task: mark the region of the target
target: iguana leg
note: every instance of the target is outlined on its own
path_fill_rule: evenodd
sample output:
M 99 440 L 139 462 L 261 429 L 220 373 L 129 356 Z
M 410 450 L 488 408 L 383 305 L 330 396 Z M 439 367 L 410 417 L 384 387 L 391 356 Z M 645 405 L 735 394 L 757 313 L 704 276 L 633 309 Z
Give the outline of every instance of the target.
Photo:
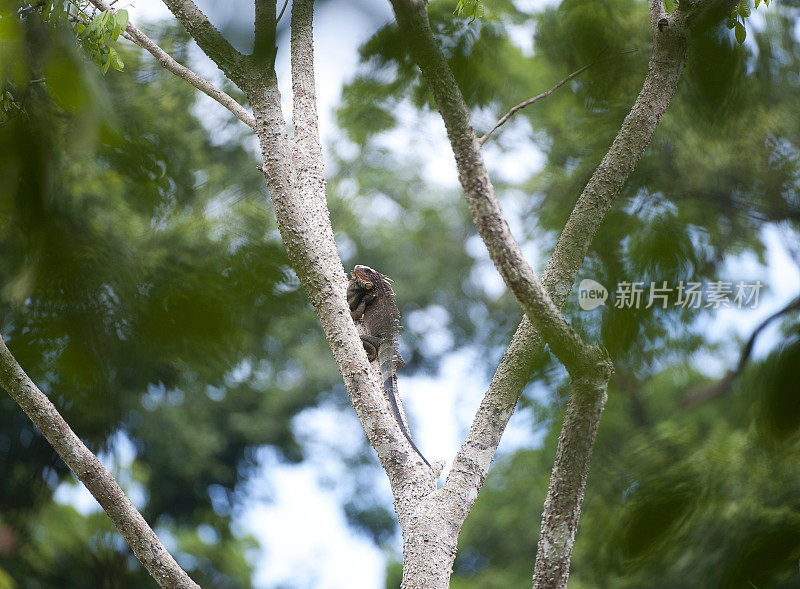
M 375 336 L 365 335 L 360 335 L 361 339 L 370 362 L 376 359 L 379 347 L 381 343 L 381 338 Z
M 347 290 L 346 296 L 348 305 L 354 320 L 357 320 L 362 315 L 366 305 L 363 299 L 363 295 L 365 294 L 365 290 L 359 287 L 355 281 L 350 281 Z
M 354 321 L 358 321 L 363 315 L 364 311 L 366 307 L 366 302 L 365 298 L 362 298 L 355 307 L 351 307 L 351 316 Z
M 375 294 L 359 288 L 355 282 L 351 282 L 347 292 L 347 300 L 350 310 L 352 319 L 357 322 L 363 315 L 367 307 L 375 298 Z

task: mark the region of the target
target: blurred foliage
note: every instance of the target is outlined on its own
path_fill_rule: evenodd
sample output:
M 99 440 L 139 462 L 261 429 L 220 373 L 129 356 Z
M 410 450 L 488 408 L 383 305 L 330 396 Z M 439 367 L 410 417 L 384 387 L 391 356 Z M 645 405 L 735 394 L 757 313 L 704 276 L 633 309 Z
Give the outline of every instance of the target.
M 21 545 L 16 556 L 31 568 L 25 576 L 19 575 L 20 587 L 103 587 L 123 589 L 129 587 L 153 587 L 154 581 L 131 553 L 125 542 L 102 511 L 85 516 L 81 515 L 72 507 L 53 503 L 43 508 L 29 523 L 33 532 L 33 541 Z M 235 538 L 200 540 L 196 531 L 187 529 L 173 538 L 158 529 L 163 538 L 172 539 L 188 554 L 178 554 L 178 561 L 192 573 L 192 577 L 202 586 L 224 587 L 238 587 L 249 586 L 250 567 L 243 556 L 253 544 L 252 540 Z M 22 567 L 9 566 L 12 575 L 19 574 Z
M 2 6 L 2 86 L 15 106 L 0 123 L 0 329 L 12 352 L 34 381 L 47 393 L 80 437 L 96 451 L 110 450 L 119 435 L 133 443 L 132 483 L 144 489 L 143 513 L 159 532 L 171 537 L 178 557 L 196 580 L 208 586 L 250 587 L 250 565 L 244 558 L 251 541 L 230 532 L 237 487 L 258 467 L 255 450 L 264 444 L 275 445 L 286 460 L 299 461 L 303 453 L 292 432 L 290 418 L 332 387 L 337 375 L 322 334 L 285 258 L 253 154 L 244 148 L 242 131 L 232 123 L 218 124 L 213 132 L 200 121 L 195 91 L 137 50 L 125 53 L 126 73 L 103 77 L 75 41 L 74 32 L 59 16 Z M 4 394 L 0 401 L 0 524 L 14 550 L 0 550 L 0 570 L 25 587 L 152 586 L 140 567 L 131 565 L 128 548 L 112 539 L 103 515 L 84 518 L 50 501 L 54 488 L 72 477 L 14 402 Z M 189 39 L 173 28 L 152 33 L 180 57 Z M 196 536 L 202 525 L 214 532 L 217 542 L 204 549 Z

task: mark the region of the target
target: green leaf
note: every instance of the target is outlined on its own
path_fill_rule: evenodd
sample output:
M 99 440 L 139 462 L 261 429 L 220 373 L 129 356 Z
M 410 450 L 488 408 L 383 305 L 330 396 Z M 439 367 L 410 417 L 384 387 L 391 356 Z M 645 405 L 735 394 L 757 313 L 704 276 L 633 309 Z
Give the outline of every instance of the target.
M 484 7 L 481 0 L 459 0 L 455 10 L 455 14 L 460 17 L 471 18 L 470 22 L 474 21 L 477 18 L 482 18 L 484 15 Z
M 128 23 L 129 17 L 127 10 L 122 9 L 115 13 L 115 18 L 116 22 L 119 27 L 124 31 Z
M 113 20 L 109 25 L 110 34 L 109 39 L 111 41 L 116 41 L 121 33 L 125 30 L 128 22 L 128 14 L 126 10 L 122 10 L 115 14 Z
M 736 23 L 737 22 L 735 17 L 733 16 L 729 16 L 726 20 L 726 26 L 728 29 L 732 29 L 735 27 Z
M 665 11 L 668 13 L 674 13 L 678 6 L 678 1 L 676 0 L 664 0 Z
M 85 29 L 81 35 L 84 38 L 91 38 L 96 36 L 101 30 L 101 26 L 98 18 L 95 18 Z
M 760 4 L 761 0 L 755 0 L 755 8 L 759 8 L 758 7 Z
M 742 18 L 745 19 L 749 17 L 751 13 L 750 5 L 744 0 L 742 0 L 737 7 L 737 11 Z
M 737 22 L 735 26 L 735 37 L 738 43 L 741 44 L 743 43 L 746 37 L 746 32 L 745 28 L 741 23 Z
M 119 56 L 118 52 L 112 47 L 109 47 L 109 61 L 111 65 L 115 69 L 122 72 L 124 68 L 124 64 Z

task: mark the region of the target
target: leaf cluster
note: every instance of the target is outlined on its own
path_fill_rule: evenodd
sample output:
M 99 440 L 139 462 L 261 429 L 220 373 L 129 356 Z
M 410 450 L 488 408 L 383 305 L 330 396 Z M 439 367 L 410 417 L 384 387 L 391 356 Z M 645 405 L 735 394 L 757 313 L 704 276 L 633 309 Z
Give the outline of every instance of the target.
M 89 54 L 93 61 L 99 66 L 104 75 L 110 67 L 123 72 L 124 66 L 118 52 L 112 44 L 126 28 L 128 21 L 128 13 L 125 9 L 114 12 L 110 10 L 101 12 L 94 17 L 88 25 L 77 21 L 75 28 L 79 42 Z
M 751 8 L 748 0 L 741 0 L 726 19 L 725 23 L 727 28 L 734 31 L 735 39 L 740 45 L 743 44 L 746 38 L 746 30 L 745 26 L 746 20 L 751 16 Z M 679 5 L 679 0 L 665 0 L 664 2 L 666 13 L 674 13 L 677 9 Z M 755 0 L 754 8 L 758 8 L 762 0 Z M 769 0 L 764 0 L 765 7 L 769 7 Z

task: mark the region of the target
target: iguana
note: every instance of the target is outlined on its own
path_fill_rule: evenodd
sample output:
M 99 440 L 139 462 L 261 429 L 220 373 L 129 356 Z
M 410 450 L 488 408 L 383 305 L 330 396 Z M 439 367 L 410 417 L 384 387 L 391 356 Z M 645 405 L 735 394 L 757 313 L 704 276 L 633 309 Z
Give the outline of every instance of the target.
M 385 393 L 389 399 L 393 414 L 402 432 L 412 447 L 427 465 L 431 466 L 414 443 L 400 415 L 397 399 L 396 369 L 403 366 L 404 362 L 397 349 L 400 323 L 400 317 L 390 279 L 369 267 L 357 264 L 352 271 L 352 279 L 348 284 L 347 299 L 353 320 L 358 321 L 362 316 L 366 334 L 361 336 L 369 361 L 378 358 Z

